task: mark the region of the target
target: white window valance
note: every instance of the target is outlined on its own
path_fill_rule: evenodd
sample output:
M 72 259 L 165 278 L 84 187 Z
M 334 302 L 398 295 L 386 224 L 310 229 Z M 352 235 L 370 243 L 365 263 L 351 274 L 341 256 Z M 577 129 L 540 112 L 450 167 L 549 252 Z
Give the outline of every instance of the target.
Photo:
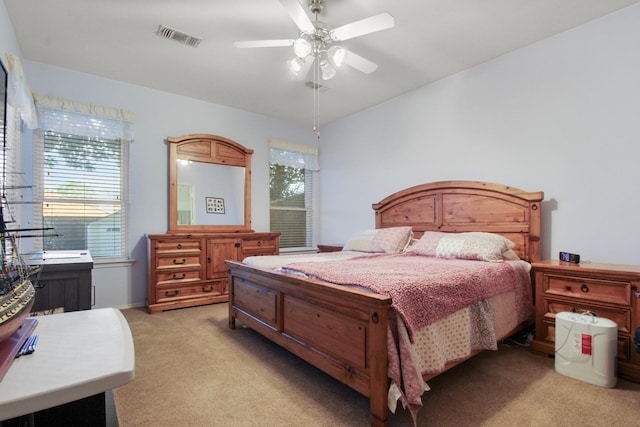
M 319 170 L 318 153 L 318 147 L 309 145 L 275 139 L 269 139 L 268 143 L 270 159 L 270 163 L 285 166 L 298 168 L 316 171 Z
M 19 57 L 11 54 L 6 54 L 6 62 L 8 74 L 7 102 L 15 108 L 19 114 L 22 120 L 29 129 L 33 129 L 37 127 L 37 116 L 32 94 L 30 87 L 28 83 Z
M 131 126 L 135 118 L 135 114 L 126 110 L 55 97 L 42 95 L 35 93 L 33 95 L 38 115 L 39 126 L 44 130 L 50 130 L 61 133 L 83 135 L 87 137 L 110 139 L 124 138 L 130 141 L 133 139 Z

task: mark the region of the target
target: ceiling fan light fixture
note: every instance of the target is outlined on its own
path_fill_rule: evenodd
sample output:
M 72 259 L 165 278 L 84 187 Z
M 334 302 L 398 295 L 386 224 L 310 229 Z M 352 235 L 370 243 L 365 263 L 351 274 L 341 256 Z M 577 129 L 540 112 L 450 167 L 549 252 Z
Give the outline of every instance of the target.
M 313 67 L 313 82 L 309 82 L 314 90 L 313 104 L 314 108 L 313 129 L 316 133 L 320 139 L 319 88 L 324 87 L 319 84 L 319 80 L 329 80 L 337 74 L 337 69 L 346 64 L 366 74 L 374 72 L 377 68 L 377 64 L 335 44 L 350 39 L 390 28 L 395 25 L 394 17 L 387 12 L 382 13 L 334 28 L 318 19 L 318 15 L 323 11 L 324 0 L 279 0 L 299 30 L 297 39 L 261 40 L 237 41 L 233 43 L 236 48 L 268 47 L 285 46 L 293 46 L 295 57 L 287 61 L 287 65 L 294 75 L 304 77 Z M 315 21 L 311 20 L 301 3 L 307 3 L 309 10 L 315 17 Z
M 289 68 L 294 75 L 298 75 L 302 69 L 304 64 L 304 60 L 298 57 L 296 57 L 286 62 L 287 63 Z
M 321 72 L 321 76 L 323 80 L 329 80 L 335 76 L 336 74 L 336 70 L 330 65 L 328 61 L 324 60 L 321 60 L 320 65 Z
M 312 50 L 312 45 L 305 38 L 301 37 L 294 41 L 293 46 L 294 52 L 298 58 L 304 58 L 308 56 Z
M 328 49 L 327 53 L 330 63 L 334 66 L 338 68 L 345 64 L 346 59 L 347 51 L 343 48 L 339 46 L 333 46 Z

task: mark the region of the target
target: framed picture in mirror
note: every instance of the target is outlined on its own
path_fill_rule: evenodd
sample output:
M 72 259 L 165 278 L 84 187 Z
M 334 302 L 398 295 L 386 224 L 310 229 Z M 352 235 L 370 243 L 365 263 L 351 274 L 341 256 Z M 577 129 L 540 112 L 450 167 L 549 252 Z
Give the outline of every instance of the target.
M 225 212 L 224 199 L 215 197 L 206 197 L 206 212 L 209 213 L 220 214 L 224 214 Z

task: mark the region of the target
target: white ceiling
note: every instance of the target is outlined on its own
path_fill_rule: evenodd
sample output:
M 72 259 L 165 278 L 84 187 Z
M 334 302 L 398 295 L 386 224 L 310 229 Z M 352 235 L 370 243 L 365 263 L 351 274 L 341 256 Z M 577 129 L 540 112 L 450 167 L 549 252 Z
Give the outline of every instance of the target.
M 297 38 L 298 30 L 279 0 L 4 0 L 24 59 L 88 73 L 308 125 L 312 125 L 313 91 L 304 85 L 305 80 L 293 80 L 285 64 L 293 55 L 291 47 L 236 49 L 232 45 L 233 40 L 288 39 Z M 640 1 L 634 0 L 325 0 L 325 8 L 319 19 L 333 28 L 386 11 L 394 16 L 396 25 L 390 29 L 345 41 L 344 47 L 377 63 L 380 68 L 368 75 L 344 66 L 335 78 L 324 83 L 329 89 L 320 94 L 320 121 L 324 124 L 370 107 L 442 78 Z M 202 38 L 200 45 L 195 48 L 155 36 L 159 24 Z M 307 11 L 306 0 L 300 0 Z

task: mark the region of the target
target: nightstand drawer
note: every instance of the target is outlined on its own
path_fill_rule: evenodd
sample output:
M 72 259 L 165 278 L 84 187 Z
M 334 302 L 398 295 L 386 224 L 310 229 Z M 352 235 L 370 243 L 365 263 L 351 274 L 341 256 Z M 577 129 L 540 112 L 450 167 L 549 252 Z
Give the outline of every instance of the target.
M 544 337 L 545 340 L 551 343 L 555 343 L 555 316 L 552 316 L 551 313 L 547 313 L 542 324 L 542 330 L 540 336 Z M 630 339 L 625 336 L 617 336 L 617 359 L 619 360 L 628 361 L 630 358 Z
M 578 300 L 602 302 L 629 306 L 631 302 L 631 282 L 601 280 L 576 277 L 548 276 L 545 282 L 545 296 L 554 295 L 566 297 Z
M 555 319 L 556 314 L 563 311 L 581 313 L 587 311 L 589 311 L 600 317 L 612 320 L 618 325 L 618 334 L 629 334 L 631 327 L 631 312 L 628 310 L 618 310 L 583 304 L 568 302 L 564 302 L 552 300 L 546 301 L 547 311 L 544 316 L 546 321 L 548 318 Z

